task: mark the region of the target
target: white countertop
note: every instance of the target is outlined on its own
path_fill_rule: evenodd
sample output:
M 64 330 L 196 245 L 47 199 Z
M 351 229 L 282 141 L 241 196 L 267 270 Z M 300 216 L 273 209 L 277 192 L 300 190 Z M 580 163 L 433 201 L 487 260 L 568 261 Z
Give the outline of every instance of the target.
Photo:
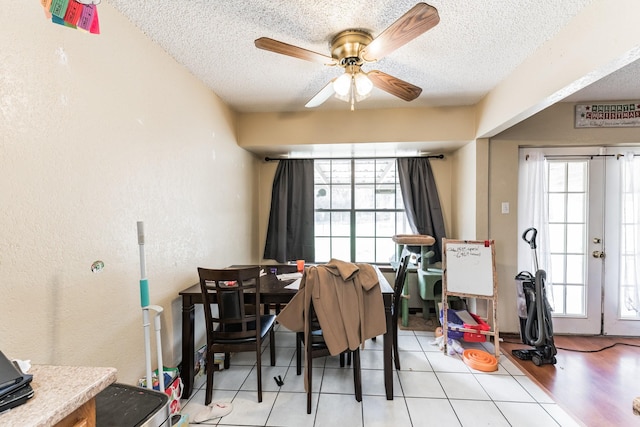
M 0 415 L 0 426 L 51 426 L 62 420 L 79 407 L 93 398 L 101 391 L 116 380 L 116 368 L 34 365 L 28 373 L 33 374 L 31 385 L 34 391 L 34 396 L 25 403 Z

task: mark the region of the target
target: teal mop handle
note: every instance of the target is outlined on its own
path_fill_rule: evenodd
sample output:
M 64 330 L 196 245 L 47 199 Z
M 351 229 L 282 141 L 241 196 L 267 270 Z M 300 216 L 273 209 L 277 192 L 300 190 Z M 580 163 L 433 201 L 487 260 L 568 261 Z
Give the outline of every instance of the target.
M 146 264 L 144 248 L 144 224 L 142 221 L 138 221 L 137 224 L 138 240 L 140 256 L 140 271 L 141 275 L 140 284 L 140 293 L 141 307 L 145 307 L 149 305 L 149 291 L 148 280 L 146 276 Z

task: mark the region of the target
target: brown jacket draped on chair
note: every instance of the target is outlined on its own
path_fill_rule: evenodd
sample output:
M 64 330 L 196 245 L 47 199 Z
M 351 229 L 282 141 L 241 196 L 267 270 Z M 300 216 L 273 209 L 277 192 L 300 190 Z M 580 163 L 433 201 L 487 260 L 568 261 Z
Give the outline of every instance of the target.
M 278 323 L 295 332 L 305 331 L 304 315 L 313 297 L 313 306 L 318 318 L 324 338 L 331 355 L 337 355 L 347 350 L 355 350 L 368 339 L 384 334 L 386 329 L 384 305 L 377 273 L 370 264 L 355 264 L 333 259 L 328 264 L 306 267 L 298 292 L 277 317 Z

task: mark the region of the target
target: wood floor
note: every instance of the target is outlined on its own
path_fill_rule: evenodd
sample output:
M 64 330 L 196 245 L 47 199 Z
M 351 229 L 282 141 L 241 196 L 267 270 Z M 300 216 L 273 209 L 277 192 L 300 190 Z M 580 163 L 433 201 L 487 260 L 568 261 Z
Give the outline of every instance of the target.
M 535 366 L 531 361 L 522 361 L 512 356 L 510 350 L 518 348 L 531 348 L 522 344 L 518 335 L 502 335 L 503 342 L 500 344 L 502 352 L 525 371 L 529 376 L 549 393 L 557 403 L 587 426 L 640 426 L 640 416 L 634 415 L 632 409 L 633 398 L 640 397 L 640 338 L 563 336 L 555 335 L 554 340 L 558 351 L 556 365 Z M 619 343 L 608 349 L 597 352 L 579 352 L 565 350 L 570 349 L 589 351 L 601 349 Z

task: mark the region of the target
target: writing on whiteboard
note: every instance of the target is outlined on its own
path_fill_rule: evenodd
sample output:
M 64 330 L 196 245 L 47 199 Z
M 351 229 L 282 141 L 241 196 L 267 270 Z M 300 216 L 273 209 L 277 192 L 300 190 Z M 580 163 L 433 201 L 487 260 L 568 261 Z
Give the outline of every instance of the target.
M 474 257 L 480 257 L 481 255 L 480 246 L 464 246 L 450 246 L 447 248 L 447 252 L 457 258 Z

